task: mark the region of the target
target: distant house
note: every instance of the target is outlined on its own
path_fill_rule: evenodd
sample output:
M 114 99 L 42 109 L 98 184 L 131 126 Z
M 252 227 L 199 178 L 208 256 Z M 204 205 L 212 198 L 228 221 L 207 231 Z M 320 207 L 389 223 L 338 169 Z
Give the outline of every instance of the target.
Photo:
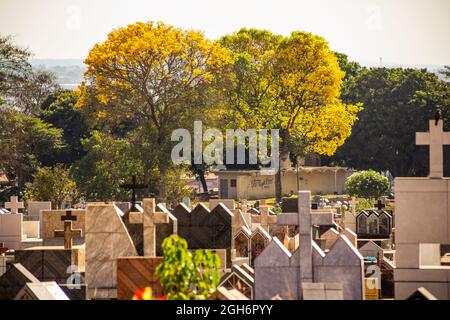
M 306 166 L 302 166 L 298 168 L 298 173 L 296 168 L 282 168 L 282 190 L 283 194 L 293 194 L 299 190 L 309 190 L 314 194 L 340 194 L 344 193 L 344 187 L 346 178 L 351 175 L 354 171 L 348 168 L 344 167 Z M 219 197 L 223 199 L 253 199 L 270 198 L 275 197 L 275 175 L 262 175 L 260 170 L 256 169 L 233 169 L 214 172 L 219 178 Z
M 208 189 L 209 192 L 216 193 L 218 192 L 218 178 L 215 174 L 211 173 L 205 175 L 205 178 Z M 204 193 L 201 181 L 195 177 L 190 177 L 184 176 L 186 177 L 182 177 L 186 180 L 187 185 L 191 188 L 197 193 Z

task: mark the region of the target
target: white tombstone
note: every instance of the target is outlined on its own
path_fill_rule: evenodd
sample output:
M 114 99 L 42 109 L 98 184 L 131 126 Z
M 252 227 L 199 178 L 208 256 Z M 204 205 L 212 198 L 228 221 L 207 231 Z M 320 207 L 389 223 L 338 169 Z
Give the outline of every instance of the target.
M 29 201 L 27 204 L 27 214 L 30 216 L 34 216 L 39 217 L 41 211 L 47 211 L 52 209 L 52 203 L 49 201 Z
M 429 145 L 429 149 L 430 157 L 429 161 L 430 167 L 429 178 L 443 178 L 443 145 L 450 145 L 450 132 L 443 132 L 443 121 L 438 121 L 437 125 L 432 119 L 429 123 L 430 132 L 416 132 L 416 145 Z
M 395 299 L 406 299 L 420 287 L 424 287 L 440 300 L 450 300 L 450 288 L 449 267 L 444 265 L 437 265 L 437 261 L 441 258 L 437 245 L 450 245 L 450 179 L 443 176 L 443 144 L 450 144 L 450 132 L 443 132 L 443 120 L 437 123 L 433 120 L 429 122 L 430 129 L 428 133 L 416 133 L 416 144 L 421 145 L 430 145 L 430 176 L 425 178 L 409 177 L 396 177 L 395 182 L 395 261 L 396 267 L 394 271 Z
M 23 221 L 23 217 L 21 213 L 16 214 L 4 214 L 0 215 L 0 242 L 4 242 L 5 246 L 10 249 L 14 249 L 15 250 L 20 249 L 22 238 L 23 231 L 23 227 L 22 223 Z

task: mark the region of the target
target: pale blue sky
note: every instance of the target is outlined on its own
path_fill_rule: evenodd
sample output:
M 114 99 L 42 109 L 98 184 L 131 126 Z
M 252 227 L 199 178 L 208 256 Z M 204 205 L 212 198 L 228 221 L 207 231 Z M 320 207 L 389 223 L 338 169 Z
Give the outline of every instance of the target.
M 204 31 L 207 36 L 214 39 L 243 27 L 265 28 L 280 34 L 288 34 L 293 30 L 305 30 L 321 35 L 328 40 L 332 49 L 348 54 L 351 59 L 358 61 L 378 61 L 379 57 L 383 57 L 383 61 L 404 64 L 430 64 L 439 65 L 450 64 L 450 0 L 275 0 L 146 0 L 0 0 L 0 33 L 13 35 L 16 42 L 34 52 L 36 58 L 85 58 L 90 48 L 97 42 L 105 40 L 108 33 L 114 28 L 138 21 L 156 20 L 184 28 L 191 28 Z

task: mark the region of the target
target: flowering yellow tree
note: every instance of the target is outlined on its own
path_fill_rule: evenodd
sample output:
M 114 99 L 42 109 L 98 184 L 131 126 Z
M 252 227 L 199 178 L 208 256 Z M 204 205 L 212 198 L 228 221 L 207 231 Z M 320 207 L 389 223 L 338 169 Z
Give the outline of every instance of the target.
M 294 32 L 288 37 L 273 34 L 269 31 L 253 29 L 242 29 L 238 32 L 221 38 L 221 44 L 233 53 L 234 63 L 227 78 L 223 81 L 232 114 L 228 116 L 228 120 L 240 122 L 243 126 L 280 130 L 280 160 L 286 160 L 292 151 L 303 157 L 308 152 L 331 155 L 349 136 L 360 106 L 343 104 L 339 97 L 344 72 L 340 70 L 337 59 L 323 38 L 306 32 Z M 281 175 L 279 171 L 276 177 L 276 191 L 277 199 L 281 199 Z
M 105 42 L 97 44 L 92 48 L 85 62 L 88 67 L 85 76 L 85 82 L 81 90 L 82 94 L 78 106 L 88 109 L 97 121 L 107 123 L 126 120 L 132 123 L 135 130 L 135 143 L 141 147 L 146 147 L 145 157 L 149 158 L 149 153 L 154 161 L 145 161 L 148 172 L 152 163 L 158 165 L 162 177 L 168 166 L 170 154 L 170 137 L 172 129 L 191 124 L 191 119 L 203 111 L 204 103 L 198 103 L 208 87 L 225 65 L 231 61 L 229 53 L 218 44 L 205 38 L 202 33 L 194 31 L 186 31 L 161 23 L 149 22 L 145 23 L 140 22 L 112 31 Z M 95 108 L 91 107 L 95 99 Z M 159 193 L 165 193 L 162 187 Z

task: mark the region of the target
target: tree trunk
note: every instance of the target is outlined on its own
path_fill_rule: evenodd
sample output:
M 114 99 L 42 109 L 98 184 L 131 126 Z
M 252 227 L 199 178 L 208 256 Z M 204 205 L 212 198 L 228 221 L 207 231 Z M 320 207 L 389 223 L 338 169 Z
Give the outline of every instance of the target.
M 281 199 L 283 195 L 282 184 L 282 171 L 285 167 L 285 162 L 289 159 L 289 155 L 290 153 L 287 146 L 283 141 L 282 143 L 279 160 L 279 168 L 275 176 L 275 183 L 276 201 L 281 203 Z
M 281 174 L 281 170 L 280 169 L 276 172 L 275 179 L 275 186 L 276 198 L 276 202 L 281 202 L 282 194 Z
M 205 177 L 205 173 L 203 169 L 199 169 L 198 172 L 198 176 L 200 181 L 202 185 L 203 191 L 204 193 L 208 193 L 208 188 Z

